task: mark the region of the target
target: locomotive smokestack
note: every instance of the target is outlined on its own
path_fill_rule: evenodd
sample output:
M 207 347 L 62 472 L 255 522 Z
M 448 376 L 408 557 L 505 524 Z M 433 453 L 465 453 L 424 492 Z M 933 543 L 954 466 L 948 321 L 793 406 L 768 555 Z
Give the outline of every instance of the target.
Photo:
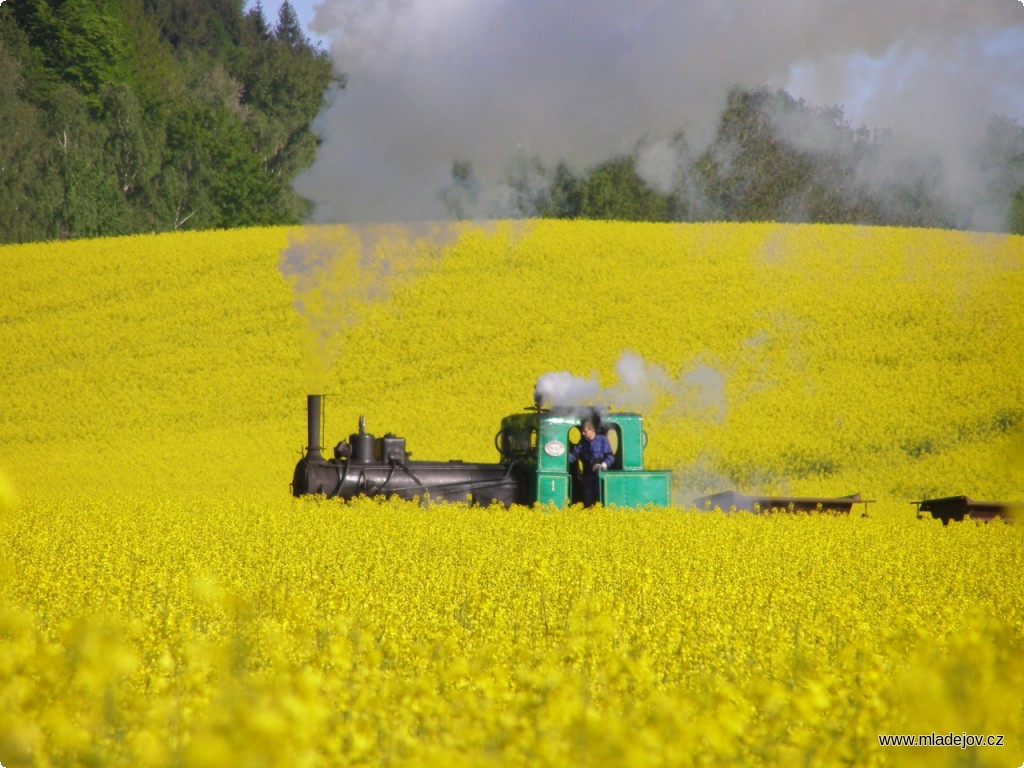
M 322 423 L 322 407 L 323 395 L 307 395 L 307 431 L 308 435 L 307 454 L 307 459 L 322 461 L 321 429 Z

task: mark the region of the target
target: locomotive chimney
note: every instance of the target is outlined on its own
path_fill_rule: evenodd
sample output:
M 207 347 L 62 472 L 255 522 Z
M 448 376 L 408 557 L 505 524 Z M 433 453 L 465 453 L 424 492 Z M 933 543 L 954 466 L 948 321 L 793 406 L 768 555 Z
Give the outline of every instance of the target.
M 322 461 L 321 433 L 322 429 L 322 407 L 323 395 L 307 395 L 307 431 L 308 435 L 307 460 Z

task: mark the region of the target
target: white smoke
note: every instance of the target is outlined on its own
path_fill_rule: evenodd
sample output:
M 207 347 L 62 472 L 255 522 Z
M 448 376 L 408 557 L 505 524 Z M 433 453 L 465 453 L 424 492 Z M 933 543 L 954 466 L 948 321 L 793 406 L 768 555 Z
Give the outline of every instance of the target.
M 565 371 L 549 372 L 540 376 L 535 385 L 535 401 L 538 405 L 557 408 L 600 407 L 612 407 L 623 409 L 638 410 L 650 405 L 656 390 L 665 387 L 669 380 L 664 371 L 656 365 L 645 363 L 641 357 L 631 352 L 624 352 L 615 365 L 619 383 L 609 387 L 602 387 L 593 374 L 588 379 Z
M 535 385 L 535 401 L 538 406 L 559 408 L 594 405 L 603 400 L 603 390 L 598 382 L 592 379 L 585 379 L 572 374 L 566 371 L 544 373 L 540 376 Z
M 535 402 L 542 407 L 567 408 L 609 407 L 621 410 L 646 411 L 656 406 L 670 413 L 722 417 L 725 411 L 724 374 L 709 366 L 700 363 L 674 377 L 660 366 L 646 361 L 639 355 L 629 350 L 621 354 L 615 365 L 617 382 L 607 387 L 601 385 L 594 374 L 587 378 L 564 371 L 543 373 L 537 380 L 535 386 Z
M 297 191 L 315 202 L 317 221 L 405 220 L 445 217 L 441 191 L 450 186 L 452 161 L 469 161 L 480 190 L 467 214 L 502 215 L 515 199 L 502 180 L 513 157 L 539 158 L 548 168 L 564 158 L 577 171 L 647 143 L 640 170 L 660 189 L 670 185 L 679 164 L 672 138 L 681 129 L 695 151 L 709 141 L 730 87 L 774 86 L 821 106 L 842 105 L 853 127 L 892 128 L 910 146 L 946 159 L 944 178 L 954 199 L 969 200 L 977 183 L 972 152 L 991 113 L 1022 120 L 1024 111 L 1024 9 L 1014 0 L 865 0 L 737 0 L 725 4 L 708 0 L 638 0 L 631 2 L 560 0 L 325 0 L 319 4 L 310 29 L 327 42 L 333 60 L 348 82 L 314 123 L 323 140 L 315 165 L 297 180 Z

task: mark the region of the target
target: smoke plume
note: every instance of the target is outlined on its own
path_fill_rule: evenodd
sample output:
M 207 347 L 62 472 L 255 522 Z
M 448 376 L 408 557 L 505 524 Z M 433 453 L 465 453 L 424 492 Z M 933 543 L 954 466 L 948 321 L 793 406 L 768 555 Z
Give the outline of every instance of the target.
M 344 331 L 354 325 L 368 304 L 387 298 L 396 288 L 431 265 L 445 246 L 457 238 L 460 227 L 452 224 L 428 225 L 401 225 L 309 226 L 296 228 L 290 235 L 289 244 L 280 254 L 278 267 L 284 278 L 293 287 L 295 308 L 305 324 L 304 357 L 306 392 L 323 393 L 330 370 L 341 351 Z
M 852 127 L 892 129 L 908 149 L 943 159 L 941 174 L 950 198 L 968 205 L 978 186 L 975 152 L 989 117 L 1000 113 L 1020 122 L 1024 114 L 1024 9 L 1018 0 L 842 0 L 740 0 L 724 3 L 701 0 L 638 0 L 631 2 L 557 0 L 325 0 L 317 6 L 311 29 L 326 42 L 337 69 L 347 80 L 314 124 L 323 141 L 315 165 L 297 180 L 297 191 L 315 202 L 317 221 L 388 221 L 445 218 L 441 192 L 452 185 L 453 161 L 472 171 L 472 194 L 459 202 L 463 214 L 488 218 L 509 215 L 513 193 L 503 181 L 510 166 L 539 160 L 548 168 L 563 159 L 578 171 L 644 144 L 641 172 L 655 185 L 665 186 L 678 164 L 672 137 L 681 130 L 692 150 L 708 144 L 730 87 L 777 87 L 819 106 L 841 105 Z
M 601 385 L 594 374 L 587 378 L 564 371 L 543 373 L 536 381 L 534 399 L 539 406 L 586 410 L 592 407 L 610 407 L 622 410 L 648 411 L 656 406 L 670 414 L 721 418 L 725 412 L 724 375 L 707 365 L 696 365 L 674 377 L 658 365 L 646 361 L 634 352 L 628 351 L 621 354 L 615 365 L 617 382 L 607 387 Z

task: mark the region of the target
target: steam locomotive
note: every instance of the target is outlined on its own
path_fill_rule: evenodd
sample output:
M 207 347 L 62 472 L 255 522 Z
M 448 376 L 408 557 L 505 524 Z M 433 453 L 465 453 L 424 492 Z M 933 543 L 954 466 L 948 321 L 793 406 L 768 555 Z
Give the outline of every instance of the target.
M 599 474 L 600 504 L 620 507 L 671 506 L 672 472 L 644 468 L 644 451 L 647 439 L 639 413 L 612 412 L 597 408 L 541 408 L 538 399 L 531 409 L 504 417 L 494 443 L 500 458 L 497 463 L 472 463 L 455 459 L 446 461 L 411 461 L 403 438 L 390 433 L 377 437 L 367 432 L 364 416 L 359 418 L 358 431 L 335 445 L 332 459 L 322 456 L 323 395 L 307 396 L 307 448 L 295 468 L 291 489 L 294 496 L 313 494 L 350 499 L 361 495 L 395 497 L 425 501 L 467 501 L 482 505 L 551 504 L 561 507 L 582 501 L 582 482 L 569 458 L 571 446 L 580 439 L 579 428 L 582 419 L 590 420 L 608 439 L 615 457 L 611 468 Z M 695 508 L 732 510 L 849 513 L 856 506 L 874 503 L 858 494 L 836 497 L 749 496 L 732 490 L 692 499 Z M 1010 519 L 1021 505 L 976 501 L 960 496 L 916 502 L 920 516 L 926 511 L 948 523 L 968 516 L 977 520 Z
M 294 496 L 313 494 L 350 499 L 357 496 L 393 496 L 405 499 L 468 501 L 482 505 L 551 503 L 562 507 L 582 500 L 582 485 L 568 458 L 571 445 L 579 439 L 579 423 L 585 414 L 609 440 L 616 458 L 610 468 L 600 474 L 600 503 L 625 507 L 671 504 L 671 472 L 645 469 L 643 454 L 646 438 L 640 414 L 592 409 L 582 415 L 580 409 L 542 409 L 539 404 L 525 412 L 504 417 L 494 442 L 501 459 L 496 463 L 472 463 L 459 460 L 439 461 L 411 461 L 403 438 L 390 433 L 377 437 L 366 431 L 365 417 L 360 417 L 358 431 L 336 445 L 331 459 L 322 455 L 323 394 L 307 396 L 307 449 L 295 468 L 291 489 Z

